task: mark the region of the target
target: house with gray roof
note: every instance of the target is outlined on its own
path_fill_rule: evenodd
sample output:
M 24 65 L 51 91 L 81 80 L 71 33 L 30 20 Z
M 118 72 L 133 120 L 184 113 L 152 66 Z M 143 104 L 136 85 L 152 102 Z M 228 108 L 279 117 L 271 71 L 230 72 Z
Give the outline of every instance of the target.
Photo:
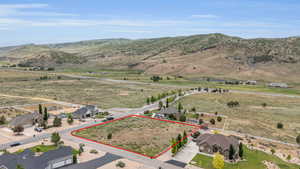
M 53 150 L 40 154 L 42 155 L 37 155 L 29 149 L 27 149 L 21 153 L 15 154 L 17 153 L 11 154 L 4 154 L 0 156 L 0 168 L 7 169 L 16 169 L 17 165 L 20 165 L 26 169 L 55 169 L 59 168 L 73 164 L 73 156 L 72 152 L 73 150 L 72 148 L 67 146 L 63 146 L 55 150 Z
M 226 136 L 219 134 L 209 134 L 205 133 L 207 134 L 203 134 L 196 138 L 196 143 L 199 147 L 199 151 L 205 153 L 209 154 L 213 154 L 218 152 L 223 155 L 225 159 L 229 159 L 229 151 L 231 144 L 235 150 L 234 160 L 239 158 L 238 152 L 239 150 L 239 141 L 236 137 L 232 136 Z
M 92 117 L 98 114 L 99 112 L 99 110 L 97 106 L 91 105 L 87 105 L 85 106 L 80 108 L 74 112 L 73 113 L 73 117 L 78 119 L 82 119 Z
M 170 106 L 171 107 L 164 107 L 159 111 L 161 112 L 156 113 L 156 118 L 159 118 L 163 116 L 164 117 L 168 117 L 170 118 L 171 116 L 177 119 L 179 119 L 180 115 L 181 115 L 179 111 L 174 107 Z
M 17 126 L 29 127 L 33 126 L 34 124 L 38 122 L 42 119 L 42 115 L 41 115 L 38 113 L 30 113 L 32 114 L 27 114 L 18 116 L 11 120 L 9 124 L 9 127 L 13 128 Z

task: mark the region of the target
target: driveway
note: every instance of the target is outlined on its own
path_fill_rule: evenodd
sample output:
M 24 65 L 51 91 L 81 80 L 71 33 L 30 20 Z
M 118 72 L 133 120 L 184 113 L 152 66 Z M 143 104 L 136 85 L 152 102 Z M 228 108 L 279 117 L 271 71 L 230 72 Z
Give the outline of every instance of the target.
M 172 159 L 178 161 L 185 163 L 187 163 L 188 164 L 199 151 L 199 149 L 195 142 L 194 142 L 190 140 L 189 142 L 184 149 L 183 149 Z

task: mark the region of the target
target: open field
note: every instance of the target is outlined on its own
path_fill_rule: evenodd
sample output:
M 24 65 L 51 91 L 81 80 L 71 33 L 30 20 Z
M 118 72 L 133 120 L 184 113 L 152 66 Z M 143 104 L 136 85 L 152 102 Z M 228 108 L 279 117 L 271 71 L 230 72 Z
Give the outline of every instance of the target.
M 68 102 L 82 104 L 93 104 L 97 105 L 102 108 L 111 108 L 118 107 L 133 108 L 143 106 L 146 102 L 146 98 L 153 95 L 155 96 L 165 91 L 169 91 L 175 89 L 170 87 L 162 87 L 153 85 L 133 84 L 129 84 L 85 79 L 86 80 L 55 80 L 50 80 L 36 81 L 12 82 L 1 83 L 0 93 L 18 96 L 35 97 L 44 98 Z
M 0 95 L 0 107 L 5 107 L 18 105 L 31 104 L 39 103 L 42 101 L 28 99 L 22 98 L 7 97 L 3 96 Z M 1 85 L 1 87 L 0 90 L 2 87 Z
M 162 152 L 170 146 L 170 142 L 172 138 L 176 138 L 178 134 L 183 134 L 184 130 L 185 131 L 190 134 L 197 127 L 184 124 L 143 117 L 139 116 L 131 116 L 103 124 L 98 125 L 83 129 L 73 132 L 74 135 L 101 143 L 106 144 L 141 154 L 148 156 L 153 157 L 157 155 Z M 112 137 L 110 140 L 107 136 L 112 133 Z
M 186 109 L 191 109 L 192 107 L 196 107 L 197 111 L 213 113 L 217 112 L 224 115 L 228 116 L 226 128 L 228 130 L 232 130 L 244 133 L 271 138 L 292 143 L 295 143 L 295 138 L 300 132 L 300 99 L 298 98 L 277 97 L 256 95 L 252 94 L 241 94 L 235 93 L 215 94 L 209 93 L 207 94 L 202 94 L 192 95 L 181 99 L 181 102 Z M 231 101 L 237 101 L 240 103 L 240 107 L 230 108 L 226 104 Z M 283 123 L 284 127 L 283 129 L 277 129 L 277 123 Z M 261 106 L 264 102 L 268 105 L 265 107 Z
M 265 160 L 269 162 L 275 163 L 281 169 L 298 169 L 300 166 L 295 164 L 291 164 L 286 162 L 275 156 L 267 154 L 261 151 L 253 150 L 247 149 L 249 148 L 244 148 L 244 152 L 245 158 L 248 161 L 243 161 L 236 164 L 232 164 L 226 163 L 224 169 L 265 169 L 266 167 L 263 163 Z M 199 167 L 207 169 L 215 169 L 212 165 L 212 157 L 210 157 L 198 154 L 193 159 L 191 163 Z

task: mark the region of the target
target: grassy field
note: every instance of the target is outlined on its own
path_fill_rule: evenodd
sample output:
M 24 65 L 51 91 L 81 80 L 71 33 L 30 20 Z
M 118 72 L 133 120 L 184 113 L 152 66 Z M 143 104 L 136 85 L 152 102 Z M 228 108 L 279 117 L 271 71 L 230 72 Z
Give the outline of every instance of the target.
M 115 107 L 134 108 L 142 106 L 146 103 L 146 98 L 153 95 L 155 96 L 163 92 L 172 90 L 177 88 L 167 86 L 163 87 L 155 85 L 137 84 L 132 84 L 93 80 L 83 80 L 66 78 L 58 79 L 56 77 L 45 80 L 35 80 L 41 76 L 40 72 L 27 72 L 29 73 L 9 71 L 9 73 L 6 77 L 4 70 L 0 71 L 4 76 L 0 76 L 0 81 L 2 81 L 0 89 L 0 94 L 7 94 L 16 96 L 37 97 L 82 104 L 94 104 L 99 106 L 102 108 L 111 108 Z M 15 103 L 11 100 L 6 98 L 0 102 L 2 106 L 21 104 L 22 102 Z M 32 102 L 28 102 L 24 101 L 24 104 Z M 25 78 L 26 80 L 21 80 Z
M 237 131 L 254 135 L 266 137 L 289 142 L 295 143 L 295 138 L 300 132 L 300 98 L 277 97 L 265 96 L 250 94 L 227 93 L 225 94 L 214 94 L 210 93 L 208 94 L 199 94 L 186 97 L 180 100 L 184 107 L 184 108 L 189 109 L 196 106 L 197 111 L 213 113 L 217 112 L 220 114 L 226 115 L 229 117 L 227 122 L 226 129 Z M 229 108 L 226 104 L 230 101 L 239 101 L 240 106 L 235 108 Z M 277 129 L 277 123 L 283 123 L 284 127 L 283 129 Z M 268 105 L 265 107 L 261 106 L 264 102 Z
M 267 154 L 263 152 L 256 150 L 249 150 L 248 148 L 244 148 L 244 154 L 246 161 L 240 162 L 236 164 L 232 164 L 226 163 L 224 169 L 264 169 L 266 168 L 262 161 L 274 162 L 280 169 L 299 169 L 300 165 L 291 164 L 284 161 L 275 156 Z M 196 166 L 207 169 L 214 169 L 213 165 L 212 167 L 212 162 L 213 158 L 211 157 L 206 156 L 198 154 L 193 158 L 192 163 L 195 163 Z
M 101 125 L 85 129 L 74 133 L 75 135 L 115 146 L 129 150 L 149 156 L 154 156 L 161 152 L 165 149 L 170 146 L 170 142 L 172 138 L 176 138 L 179 133 L 181 134 L 185 131 L 190 134 L 194 127 L 185 125 L 155 120 L 147 118 L 135 117 L 130 117 L 124 119 Z M 112 138 L 108 140 L 108 135 L 110 133 L 112 134 Z
M 17 105 L 32 104 L 39 103 L 42 101 L 28 99 L 16 98 L 8 97 L 0 96 L 0 107 L 14 106 Z M 2 85 L 0 88 L 1 90 Z

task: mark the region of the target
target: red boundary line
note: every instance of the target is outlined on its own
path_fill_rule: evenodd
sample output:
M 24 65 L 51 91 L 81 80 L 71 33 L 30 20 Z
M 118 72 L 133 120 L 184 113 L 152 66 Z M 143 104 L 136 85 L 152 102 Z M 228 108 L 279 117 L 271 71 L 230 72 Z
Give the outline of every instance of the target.
M 203 126 L 191 124 L 175 121 L 167 120 L 163 119 L 159 119 L 146 116 L 138 115 L 129 115 L 124 117 L 123 117 L 109 121 L 104 122 L 102 123 L 96 124 L 79 129 L 72 131 L 71 134 L 72 136 L 76 137 L 93 142 L 105 145 L 122 150 L 137 154 L 151 159 L 155 159 L 157 158 L 168 151 L 181 142 L 185 139 L 189 137 L 202 127 Z M 128 118 L 130 118 L 131 117 L 135 117 L 146 118 L 155 120 L 168 122 L 170 123 L 174 123 L 178 124 L 191 126 L 196 127 L 190 134 L 183 138 L 175 144 L 167 148 L 163 151 L 154 156 L 150 156 L 143 154 L 130 150 L 115 146 L 105 143 L 82 137 L 74 134 L 74 133 L 90 128 L 98 126 L 103 125 Z

